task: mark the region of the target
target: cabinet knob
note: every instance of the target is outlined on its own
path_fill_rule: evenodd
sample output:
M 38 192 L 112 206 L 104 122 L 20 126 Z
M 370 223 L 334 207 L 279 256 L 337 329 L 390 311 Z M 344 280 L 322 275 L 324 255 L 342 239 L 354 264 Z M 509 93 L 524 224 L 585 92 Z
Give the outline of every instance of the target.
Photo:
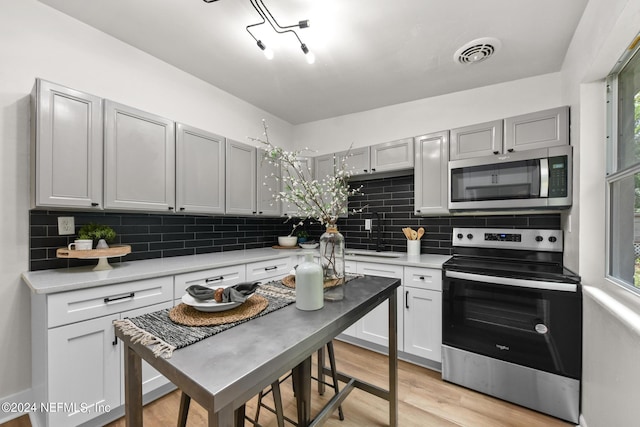
M 170 206 L 169 205 L 168 210 L 172 211 L 173 209 L 174 211 L 174 207 Z
M 499 155 L 499 151 L 493 151 L 493 154 L 497 155 L 498 153 Z
M 99 206 L 99 203 L 93 202 L 91 204 L 92 207 L 96 207 Z
M 252 214 L 256 214 L 257 212 L 256 211 L 252 211 Z
M 514 149 L 511 148 L 506 151 L 510 152 L 514 152 Z
M 258 214 L 262 215 L 263 213 L 263 211 L 259 211 Z
M 418 210 L 415 211 L 418 213 L 422 212 L 418 209 Z
M 371 169 L 373 173 L 374 172 L 377 170 L 374 168 Z
M 186 209 L 184 207 L 180 207 L 179 209 L 180 211 L 184 211 Z
M 364 169 L 365 174 L 367 172 L 369 171 L 366 169 Z

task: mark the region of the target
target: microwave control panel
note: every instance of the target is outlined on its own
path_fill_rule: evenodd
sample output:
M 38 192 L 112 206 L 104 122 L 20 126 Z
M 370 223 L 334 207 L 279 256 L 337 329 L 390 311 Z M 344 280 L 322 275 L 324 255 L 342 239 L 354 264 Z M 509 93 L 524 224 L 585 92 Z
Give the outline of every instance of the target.
M 549 157 L 549 180 L 548 197 L 550 198 L 567 197 L 567 156 Z

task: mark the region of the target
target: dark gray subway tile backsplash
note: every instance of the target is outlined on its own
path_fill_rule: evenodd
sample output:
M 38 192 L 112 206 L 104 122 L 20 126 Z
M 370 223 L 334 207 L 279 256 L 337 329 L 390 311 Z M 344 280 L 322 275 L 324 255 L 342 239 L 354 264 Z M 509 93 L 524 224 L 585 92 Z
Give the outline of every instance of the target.
M 173 215 L 156 214 L 100 212 L 48 211 L 35 210 L 30 212 L 30 270 L 38 270 L 96 264 L 97 260 L 56 259 L 56 248 L 68 246 L 77 236 L 58 236 L 57 218 L 62 215 L 75 217 L 76 232 L 83 224 L 91 222 L 110 225 L 118 233 L 114 243 L 131 245 L 132 252 L 124 257 L 109 259 L 110 263 L 266 247 L 277 244 L 277 236 L 290 234 L 292 223 L 283 218 Z M 416 217 L 413 213 L 413 175 L 377 179 L 355 183 L 362 186 L 363 195 L 351 197 L 348 210 L 363 209 L 362 213 L 350 214 L 338 221 L 338 228 L 345 237 L 347 248 L 376 250 L 377 233 L 379 228 L 382 250 L 389 251 L 406 252 L 406 240 L 400 229 L 408 226 L 413 228 L 424 227 L 425 233 L 421 245 L 422 253 L 451 255 L 451 229 L 456 226 L 473 227 L 538 228 L 561 229 L 560 213 L 532 215 L 499 215 Z M 312 224 L 307 221 L 305 228 L 316 241 L 324 230 L 319 224 Z M 364 230 L 364 218 L 372 218 L 372 232 Z M 378 225 L 374 212 L 378 213 L 381 221 Z

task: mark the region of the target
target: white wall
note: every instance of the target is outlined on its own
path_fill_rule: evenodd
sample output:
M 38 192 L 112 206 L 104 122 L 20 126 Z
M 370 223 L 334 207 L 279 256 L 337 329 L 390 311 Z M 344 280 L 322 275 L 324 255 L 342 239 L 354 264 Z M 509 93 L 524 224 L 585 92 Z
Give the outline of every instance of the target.
M 605 280 L 606 217 L 605 182 L 605 77 L 640 29 L 640 0 L 590 0 L 575 34 L 563 65 L 562 74 L 563 100 L 572 107 L 572 143 L 576 146 L 578 167 L 574 182 L 578 186 L 572 213 L 572 233 L 566 234 L 566 263 L 579 271 L 584 285 L 583 344 L 582 425 L 589 427 L 635 425 L 640 417 L 640 408 L 635 400 L 640 382 L 640 297 Z
M 33 0 L 1 0 L 0 11 L 0 192 L 1 208 L 0 234 L 2 241 L 0 249 L 0 400 L 31 388 L 30 359 L 30 295 L 27 287 L 20 279 L 20 274 L 28 269 L 29 147 L 29 95 L 36 76 L 195 126 L 247 143 L 247 136 L 262 136 L 261 119 L 267 119 L 273 141 L 285 146 L 291 146 L 291 125 L 233 96 Z M 6 414 L 0 414 L 0 422 Z
M 559 72 L 535 77 L 458 92 L 385 107 L 295 126 L 293 136 L 296 145 L 316 150 L 321 154 L 347 149 L 352 143 L 354 147 L 365 146 L 488 121 L 561 106 L 561 82 Z

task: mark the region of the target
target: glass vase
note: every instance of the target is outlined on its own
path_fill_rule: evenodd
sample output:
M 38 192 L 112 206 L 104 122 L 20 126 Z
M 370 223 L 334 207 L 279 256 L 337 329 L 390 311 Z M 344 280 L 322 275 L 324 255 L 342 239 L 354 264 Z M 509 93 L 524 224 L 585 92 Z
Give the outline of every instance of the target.
M 345 264 L 344 257 L 345 245 L 344 236 L 339 233 L 335 224 L 329 224 L 320 238 L 320 258 L 323 271 L 323 279 L 325 283 L 324 299 L 329 301 L 342 300 L 344 296 Z

